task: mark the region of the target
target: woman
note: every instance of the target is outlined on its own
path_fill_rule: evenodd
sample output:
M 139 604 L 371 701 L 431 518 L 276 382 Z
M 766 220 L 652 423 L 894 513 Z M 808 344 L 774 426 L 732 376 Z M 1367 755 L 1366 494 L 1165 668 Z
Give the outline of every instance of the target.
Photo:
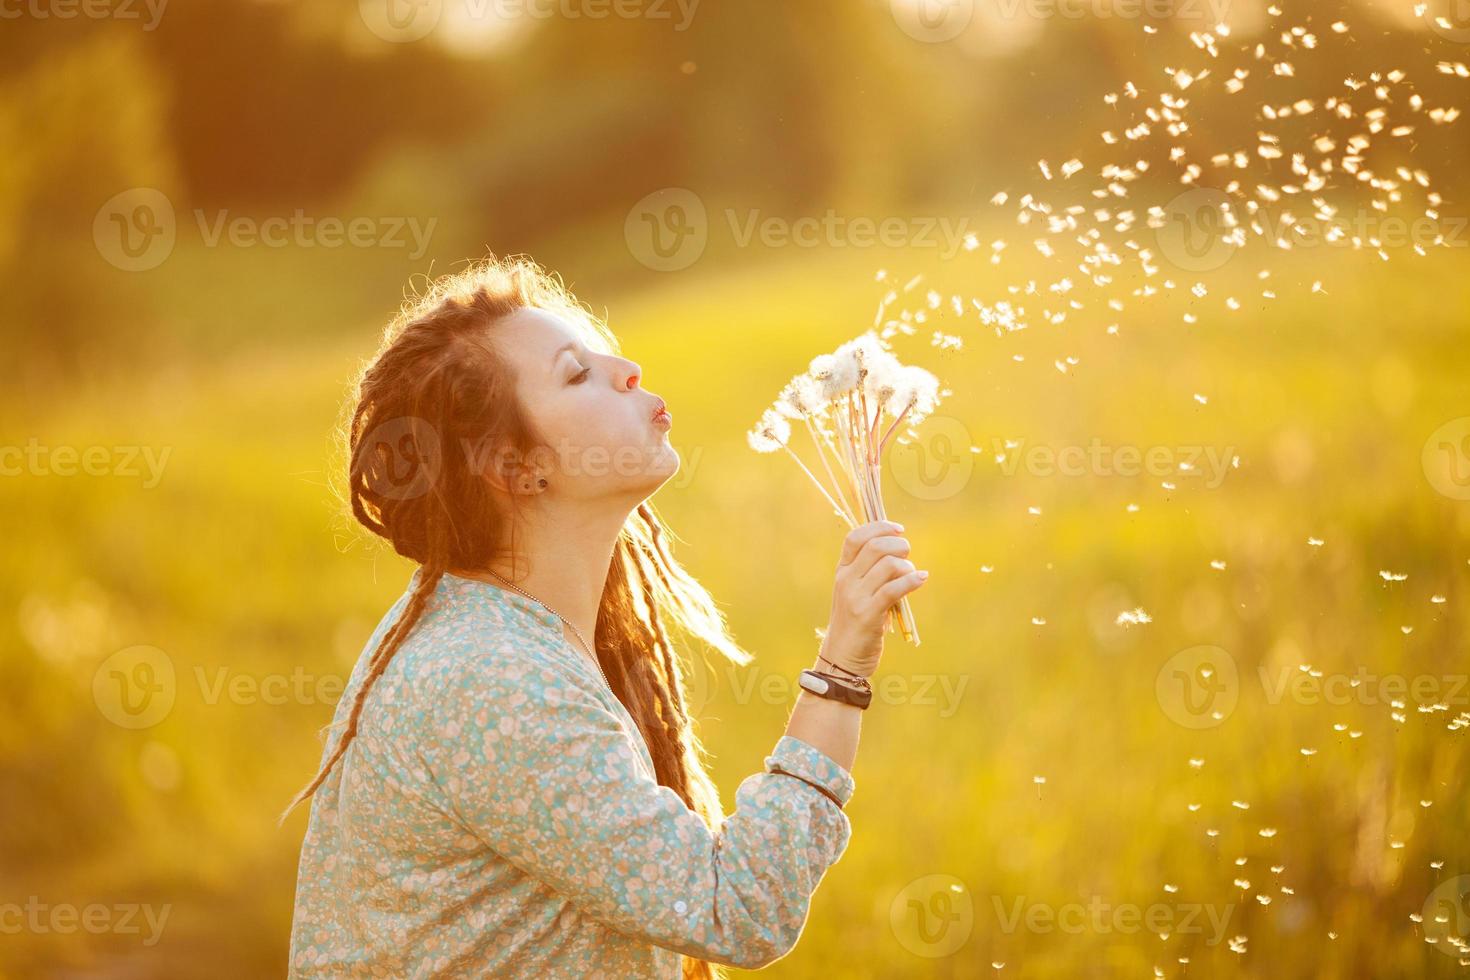
M 664 527 L 645 500 L 679 468 L 662 400 L 642 389 L 639 366 L 620 356 L 612 333 L 529 259 L 487 260 L 435 283 L 396 319 L 360 379 L 347 436 L 350 502 L 356 519 L 421 566 L 368 642 L 339 704 L 319 771 L 290 806 L 314 797 L 300 861 L 290 954 L 292 976 L 713 977 L 713 963 L 760 968 L 793 948 L 818 881 L 847 846 L 860 706 L 802 692 L 762 771 L 743 780 L 726 818 L 688 715 L 671 625 L 746 663 L 709 594 L 670 557 Z M 876 521 L 853 530 L 844 541 L 828 629 L 815 668 L 864 689 L 882 654 L 885 611 L 922 582 L 898 525 Z

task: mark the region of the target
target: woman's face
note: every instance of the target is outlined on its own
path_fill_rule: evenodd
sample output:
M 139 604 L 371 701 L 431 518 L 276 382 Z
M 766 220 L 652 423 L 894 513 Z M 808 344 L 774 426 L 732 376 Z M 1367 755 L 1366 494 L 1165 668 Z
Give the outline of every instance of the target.
M 521 309 L 495 326 L 496 346 L 516 371 L 518 396 L 532 422 L 546 440 L 551 454 L 539 473 L 562 498 L 628 498 L 636 505 L 676 473 L 681 460 L 667 438 L 671 419 L 654 419 L 664 402 L 641 387 L 641 368 L 632 360 L 588 348 L 584 342 L 599 342 L 557 315 L 540 309 Z

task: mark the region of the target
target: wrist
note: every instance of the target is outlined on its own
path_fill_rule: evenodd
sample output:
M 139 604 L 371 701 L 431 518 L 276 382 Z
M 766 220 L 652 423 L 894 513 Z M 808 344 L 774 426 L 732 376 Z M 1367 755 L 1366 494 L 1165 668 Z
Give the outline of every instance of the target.
M 819 651 L 810 669 L 820 673 L 833 674 L 860 683 L 867 684 L 871 675 L 860 670 L 845 662 L 839 657 L 832 656 L 825 648 Z

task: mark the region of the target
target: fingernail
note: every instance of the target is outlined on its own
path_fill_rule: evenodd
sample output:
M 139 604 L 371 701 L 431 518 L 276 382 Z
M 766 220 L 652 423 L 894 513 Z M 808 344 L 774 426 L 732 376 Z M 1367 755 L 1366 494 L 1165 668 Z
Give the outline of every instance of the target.
M 890 522 L 896 530 L 900 531 L 900 532 L 904 530 L 904 525 L 900 523 L 896 522 Z
M 921 581 L 927 579 L 930 574 L 928 570 L 924 570 L 919 573 L 919 577 Z

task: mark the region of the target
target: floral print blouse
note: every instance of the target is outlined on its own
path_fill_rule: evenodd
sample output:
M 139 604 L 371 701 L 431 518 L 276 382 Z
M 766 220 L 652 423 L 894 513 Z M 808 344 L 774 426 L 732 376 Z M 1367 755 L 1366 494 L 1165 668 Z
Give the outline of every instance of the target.
M 764 966 L 791 951 L 805 923 L 811 895 L 851 838 L 849 819 L 841 808 L 855 790 L 852 775 L 821 751 L 787 734 L 780 737 L 760 771 L 738 785 L 735 809 L 713 833 L 672 789 L 658 785 L 642 733 L 585 654 L 566 640 L 560 620 L 540 604 L 491 584 L 445 574 L 413 631 L 368 694 L 356 737 L 313 798 L 299 864 L 290 951 L 291 977 L 681 977 L 681 954 L 750 970 Z M 378 626 L 348 680 L 323 757 L 332 749 L 377 642 L 406 605 L 421 569 Z

